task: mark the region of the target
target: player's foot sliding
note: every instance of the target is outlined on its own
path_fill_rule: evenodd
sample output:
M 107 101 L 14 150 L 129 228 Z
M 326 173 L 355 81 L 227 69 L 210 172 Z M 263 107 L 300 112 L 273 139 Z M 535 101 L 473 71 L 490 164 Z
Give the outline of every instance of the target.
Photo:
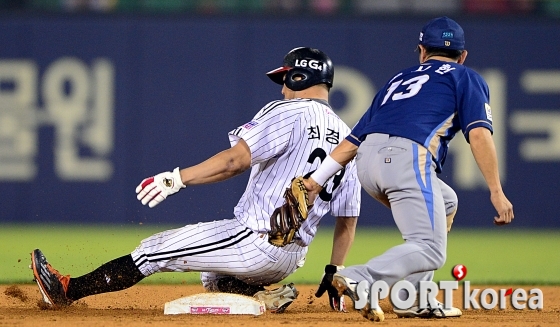
M 257 299 L 264 302 L 267 309 L 274 313 L 283 313 L 290 304 L 298 297 L 299 293 L 292 282 L 291 284 L 284 285 L 279 288 L 272 290 L 265 290 L 257 293 L 253 296 Z
M 68 275 L 64 276 L 61 274 L 48 263 L 44 255 L 39 249 L 35 249 L 32 253 L 32 262 L 31 267 L 44 301 L 49 306 L 56 308 L 67 306 L 73 302 L 84 297 L 96 294 L 118 291 L 128 288 L 136 284 L 145 277 L 138 269 L 134 263 L 130 254 L 113 260 L 104 264 L 95 270 L 85 275 L 76 278 L 72 278 Z
M 248 284 L 234 277 L 226 277 L 218 279 L 217 287 L 219 292 L 239 294 L 247 296 L 253 296 L 258 300 L 265 302 L 266 309 L 274 313 L 283 313 L 289 305 L 296 299 L 299 293 L 293 283 L 281 286 L 282 287 L 272 290 L 267 290 L 262 286 L 257 286 Z
M 43 298 L 44 303 L 53 308 L 58 308 L 68 306 L 72 301 L 66 297 L 66 293 L 70 279 L 70 276 L 64 276 L 61 274 L 48 263 L 44 255 L 39 249 L 35 249 L 31 254 L 31 265 L 30 267 L 33 271 L 34 281 L 36 281 Z

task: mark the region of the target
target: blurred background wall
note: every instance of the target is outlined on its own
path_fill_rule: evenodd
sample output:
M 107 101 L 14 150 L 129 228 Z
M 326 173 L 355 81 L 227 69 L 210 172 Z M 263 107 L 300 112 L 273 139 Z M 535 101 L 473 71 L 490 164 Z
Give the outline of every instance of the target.
M 220 184 L 187 188 L 152 210 L 136 201 L 134 189 L 142 179 L 166 170 L 195 164 L 229 147 L 227 132 L 249 121 L 264 104 L 281 97 L 279 86 L 270 82 L 264 73 L 280 65 L 285 54 L 296 46 L 318 47 L 327 53 L 335 63 L 335 86 L 330 98 L 334 108 L 351 127 L 368 107 L 375 93 L 396 71 L 418 63 L 418 55 L 414 52 L 421 27 L 432 17 L 447 15 L 459 22 L 466 31 L 467 65 L 481 73 L 490 85 L 496 142 L 505 192 L 515 206 L 515 227 L 560 228 L 560 60 L 560 0 L 276 0 L 0 0 L 0 223 L 112 223 L 123 224 L 156 223 L 182 224 L 232 217 L 233 207 L 245 189 L 248 173 Z M 455 226 L 490 227 L 494 213 L 485 184 L 462 136 L 457 134 L 441 178 L 455 188 L 460 198 Z M 389 211 L 364 193 L 360 225 L 394 225 Z

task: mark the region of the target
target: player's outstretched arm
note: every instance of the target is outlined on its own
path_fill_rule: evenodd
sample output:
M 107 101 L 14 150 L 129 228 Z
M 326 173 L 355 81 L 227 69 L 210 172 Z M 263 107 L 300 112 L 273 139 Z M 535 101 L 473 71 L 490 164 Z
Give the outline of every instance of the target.
M 346 312 L 346 307 L 344 299 L 344 296 L 339 296 L 337 291 L 331 284 L 335 273 L 344 268 L 343 264 L 352 244 L 354 240 L 355 232 L 357 221 L 357 217 L 337 217 L 336 219 L 333 237 L 333 244 L 330 264 L 325 266 L 325 270 L 315 296 L 320 298 L 327 291 L 330 306 L 333 310 Z
M 251 165 L 251 154 L 248 144 L 241 138 L 238 143 L 232 147 L 219 153 L 197 165 L 180 170 L 182 180 L 185 185 L 191 185 L 208 184 L 225 180 L 240 174 L 247 170 Z
M 222 181 L 242 173 L 250 167 L 251 161 L 251 155 L 250 150 L 245 141 L 241 139 L 236 145 L 229 149 L 223 151 L 197 165 L 180 170 L 178 167 L 171 172 L 164 172 L 145 179 L 136 188 L 137 197 L 144 205 L 148 204 L 152 208 L 164 200 L 170 195 L 177 193 L 181 189 L 189 185 L 204 184 Z
M 494 220 L 494 224 L 501 225 L 510 223 L 514 217 L 512 204 L 506 197 L 503 191 L 499 177 L 498 164 L 495 146 L 490 131 L 483 127 L 473 128 L 469 133 L 469 138 L 471 150 L 479 168 L 481 171 L 488 185 L 491 195 L 491 201 L 498 214 Z
M 331 255 L 331 264 L 339 266 L 344 265 L 344 262 L 354 240 L 356 227 L 357 223 L 357 217 L 336 217 L 334 230 L 333 237 L 333 243 Z

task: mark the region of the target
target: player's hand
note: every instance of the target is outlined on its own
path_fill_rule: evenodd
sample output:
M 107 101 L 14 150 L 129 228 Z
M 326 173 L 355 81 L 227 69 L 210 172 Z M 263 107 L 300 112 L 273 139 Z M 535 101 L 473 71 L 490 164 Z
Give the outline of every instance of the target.
M 347 312 L 346 307 L 344 300 L 344 296 L 338 296 L 338 291 L 332 286 L 332 282 L 334 274 L 339 270 L 343 269 L 345 266 L 338 266 L 329 264 L 325 266 L 325 272 L 323 275 L 321 282 L 317 291 L 315 294 L 316 297 L 321 297 L 326 291 L 329 297 L 329 304 L 332 309 L 336 311 Z
M 304 178 L 303 181 L 305 187 L 308 193 L 308 195 L 309 203 L 313 204 L 315 199 L 321 191 L 323 187 L 317 183 L 311 178 L 310 177 L 308 178 Z
M 164 172 L 145 179 L 136 187 L 137 198 L 144 205 L 148 204 L 150 208 L 152 208 L 167 198 L 168 196 L 178 192 L 182 188 L 186 187 L 183 183 L 180 176 L 179 167 L 177 167 L 171 172 Z
M 502 225 L 509 224 L 514 219 L 513 206 L 509 200 L 508 200 L 503 192 L 497 192 L 491 194 L 491 201 L 498 215 L 498 216 L 494 217 L 494 224 L 498 225 Z

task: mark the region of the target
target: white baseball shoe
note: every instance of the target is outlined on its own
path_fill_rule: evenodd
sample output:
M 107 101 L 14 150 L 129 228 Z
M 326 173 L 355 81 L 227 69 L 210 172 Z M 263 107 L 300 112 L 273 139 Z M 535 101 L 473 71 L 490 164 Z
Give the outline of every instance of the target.
M 351 298 L 354 303 L 359 300 L 359 298 L 356 292 L 357 282 L 347 277 L 341 275 L 336 272 L 333 277 L 332 285 L 338 292 L 339 296 L 345 295 Z M 370 308 L 369 298 L 364 308 L 360 309 L 360 314 L 365 318 L 373 322 L 380 322 L 384 321 L 384 314 L 383 310 L 379 307 L 374 309 Z
M 423 318 L 444 318 L 459 317 L 462 315 L 462 311 L 458 308 L 452 307 L 448 308 L 444 308 L 442 303 L 438 301 L 436 308 L 428 308 L 420 309 L 417 302 L 411 307 L 403 310 L 395 308 L 393 310 L 398 318 L 416 318 L 414 317 Z
M 266 290 L 258 292 L 253 296 L 257 299 L 264 302 L 267 309 L 274 313 L 283 313 L 290 304 L 298 297 L 299 293 L 292 282 L 291 284 L 284 285 L 279 288 L 272 290 Z

